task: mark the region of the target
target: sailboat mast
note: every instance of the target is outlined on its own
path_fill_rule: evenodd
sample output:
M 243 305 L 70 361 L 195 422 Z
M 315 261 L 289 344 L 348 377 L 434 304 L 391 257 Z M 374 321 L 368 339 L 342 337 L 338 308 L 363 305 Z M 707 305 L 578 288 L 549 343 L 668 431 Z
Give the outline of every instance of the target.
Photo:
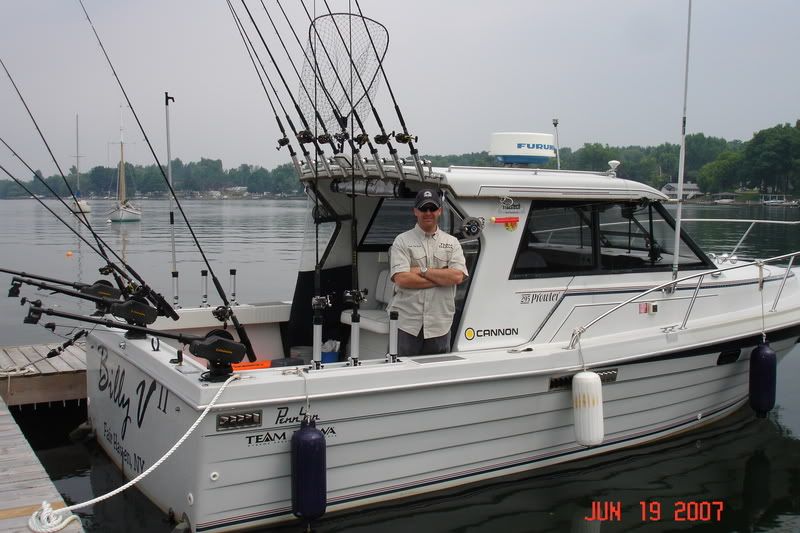
M 681 139 L 679 158 L 678 183 L 677 199 L 678 203 L 676 218 L 675 235 L 673 254 L 672 276 L 673 280 L 677 279 L 679 266 L 678 267 L 681 238 L 681 226 L 685 161 L 686 139 L 687 98 L 688 94 L 688 81 L 690 49 L 691 22 L 692 0 L 688 1 L 688 14 L 685 67 L 683 109 Z
M 80 177 L 79 158 L 80 160 L 79 139 L 79 116 L 80 115 L 76 114 L 76 196 L 79 200 L 81 196 L 80 191 L 80 186 L 79 181 Z
M 121 106 L 120 115 L 120 159 L 118 175 L 118 199 L 119 204 L 124 204 L 126 201 L 126 185 L 125 172 L 124 149 L 124 140 L 122 118 L 122 108 Z

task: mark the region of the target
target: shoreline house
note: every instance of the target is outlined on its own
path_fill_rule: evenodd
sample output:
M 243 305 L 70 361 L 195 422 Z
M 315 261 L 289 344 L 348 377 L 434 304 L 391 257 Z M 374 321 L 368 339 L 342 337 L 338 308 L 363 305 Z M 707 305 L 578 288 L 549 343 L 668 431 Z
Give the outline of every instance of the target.
M 698 185 L 693 182 L 684 182 L 683 189 L 683 199 L 687 200 L 695 198 L 703 195 Z M 677 181 L 672 183 L 668 183 L 661 188 L 661 192 L 666 195 L 671 199 L 677 199 L 678 191 L 678 185 Z

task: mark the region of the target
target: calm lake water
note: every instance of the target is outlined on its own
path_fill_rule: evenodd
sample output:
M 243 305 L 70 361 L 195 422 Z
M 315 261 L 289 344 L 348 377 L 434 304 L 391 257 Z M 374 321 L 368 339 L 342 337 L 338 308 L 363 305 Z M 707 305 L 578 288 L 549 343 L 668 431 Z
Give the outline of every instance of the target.
M 469 487 L 428 498 L 328 517 L 317 526 L 319 532 L 383 531 L 462 532 L 757 531 L 800 531 L 800 406 L 800 350 L 795 350 L 778 368 L 778 408 L 766 420 L 757 420 L 746 408 L 719 423 L 675 439 L 517 477 Z M 230 292 L 228 269 L 237 268 L 237 299 L 242 302 L 290 299 L 302 250 L 301 238 L 305 223 L 306 200 L 184 201 L 184 208 L 224 288 Z M 0 215 L 5 225 L 0 240 L 4 252 L 0 267 L 70 280 L 95 281 L 100 262 L 91 250 L 33 200 L 0 201 Z M 33 434 L 64 415 L 42 409 L 20 414 L 43 463 L 68 503 L 85 501 L 123 484 L 121 476 L 96 445 L 59 442 Z M 169 209 L 167 201 L 145 201 L 143 222 L 119 225 L 104 224 L 110 202 L 94 200 L 90 220 L 107 244 L 125 257 L 139 273 L 171 302 L 172 296 Z M 172 529 L 165 516 L 134 489 L 80 513 L 87 531 L 168 532 Z M 199 305 L 202 293 L 200 271 L 204 267 L 183 222 L 176 223 L 176 241 L 181 305 Z M 800 249 L 800 226 L 764 226 L 755 229 L 737 253 L 741 257 L 766 257 Z M 0 346 L 57 341 L 42 326 L 22 325 L 25 312 L 16 299 L 0 298 Z M 800 209 L 747 206 L 689 206 L 684 207 L 684 218 L 716 218 L 800 220 Z M 707 252 L 731 252 L 748 224 L 726 225 L 704 221 L 685 226 Z M 675 520 L 683 502 L 720 501 L 725 505 L 720 521 L 694 522 Z M 590 523 L 583 520 L 594 501 L 621 502 L 622 522 Z M 47 305 L 76 309 L 72 299 L 41 294 Z M 642 520 L 642 500 L 658 508 L 661 520 Z M 210 304 L 220 303 L 209 282 Z M 64 212 L 55 201 L 46 201 L 55 211 Z M 275 531 L 299 531 L 294 524 Z M 72 417 L 79 416 L 82 407 L 75 407 Z M 35 294 L 29 287 L 23 294 Z

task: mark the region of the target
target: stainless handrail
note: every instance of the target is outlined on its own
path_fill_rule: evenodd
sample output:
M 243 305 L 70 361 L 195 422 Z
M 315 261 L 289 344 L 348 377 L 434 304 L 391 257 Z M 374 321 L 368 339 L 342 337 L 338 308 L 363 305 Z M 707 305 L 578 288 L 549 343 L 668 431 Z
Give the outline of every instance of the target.
M 697 278 L 702 278 L 707 275 L 720 273 L 741 268 L 753 267 L 753 265 L 760 266 L 768 263 L 772 263 L 787 259 L 791 259 L 789 266 L 793 263 L 794 258 L 800 255 L 800 251 L 789 253 L 767 259 L 744 263 L 712 271 L 707 271 L 693 274 L 657 285 L 632 297 L 617 305 L 608 311 L 602 314 L 584 326 L 580 326 L 574 329 L 570 340 L 567 349 L 574 349 L 580 339 L 581 335 L 599 321 L 620 309 L 644 296 L 669 287 L 677 287 L 678 283 Z M 699 291 L 700 287 L 699 282 L 691 299 L 689 309 L 681 327 L 682 330 L 688 320 L 689 314 Z M 777 304 L 783 287 L 783 283 L 779 292 L 773 305 L 773 311 Z M 784 275 L 784 282 L 789 273 L 789 268 Z

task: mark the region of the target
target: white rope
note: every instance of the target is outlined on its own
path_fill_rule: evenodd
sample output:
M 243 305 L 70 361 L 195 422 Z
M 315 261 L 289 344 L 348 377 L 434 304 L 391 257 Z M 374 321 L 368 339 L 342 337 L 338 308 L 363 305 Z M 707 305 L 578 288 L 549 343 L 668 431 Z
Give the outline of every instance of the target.
M 106 494 L 85 502 L 53 511 L 51 506 L 45 501 L 42 505 L 42 509 L 35 511 L 29 519 L 28 524 L 29 529 L 38 533 L 53 533 L 62 529 L 78 516 L 72 515 L 65 519 L 65 515 L 71 511 L 90 506 L 110 498 L 126 490 L 137 483 L 157 468 L 172 455 L 193 432 L 199 425 L 218 400 L 222 393 L 231 382 L 240 378 L 239 374 L 233 374 L 225 382 L 195 422 L 165 455 L 144 472 L 124 485 Z
M 21 367 L 7 367 L 0 369 L 0 377 L 15 377 L 35 373 L 36 371 L 29 366 L 35 363 L 33 362 Z
M 21 376 L 37 373 L 31 366 L 36 362 L 32 362 L 22 367 L 7 367 L 0 369 L 0 377 L 7 377 L 7 397 L 10 397 L 11 391 L 11 385 L 12 381 L 11 378 Z

